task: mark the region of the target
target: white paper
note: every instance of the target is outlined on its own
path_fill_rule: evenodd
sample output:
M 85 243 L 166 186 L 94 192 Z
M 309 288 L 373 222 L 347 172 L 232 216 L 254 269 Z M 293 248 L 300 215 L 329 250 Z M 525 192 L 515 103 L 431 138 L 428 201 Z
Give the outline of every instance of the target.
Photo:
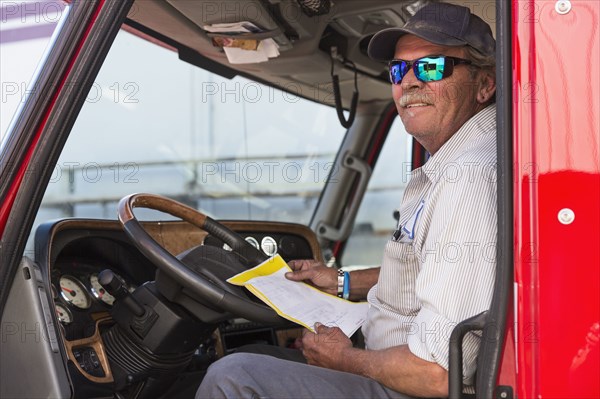
M 228 59 L 229 63 L 234 64 L 239 64 L 258 63 L 268 61 L 268 59 L 279 56 L 278 46 L 273 39 L 265 39 L 260 41 L 257 50 L 246 50 L 234 47 L 222 47 Z
M 236 281 L 235 284 L 245 286 L 258 297 L 274 309 L 281 316 L 304 326 L 314 332 L 314 325 L 318 322 L 330 327 L 337 326 L 349 337 L 363 324 L 366 319 L 368 308 L 368 303 L 364 302 L 359 303 L 347 301 L 332 295 L 327 294 L 305 283 L 291 281 L 285 278 L 285 273 L 291 270 L 279 255 L 254 268 L 235 276 L 227 281 Z M 267 275 L 259 275 L 265 273 L 259 269 L 270 269 Z M 278 262 L 275 266 L 268 262 Z
M 230 64 L 239 64 L 258 63 L 268 61 L 268 56 L 262 52 L 258 51 L 246 50 L 240 48 L 232 47 L 222 47 L 225 53 Z
M 279 47 L 276 42 L 272 39 L 265 39 L 261 41 L 260 42 L 257 49 L 257 51 L 263 52 L 269 58 L 271 58 L 278 57 L 280 54 L 278 49 Z
M 222 47 L 230 64 L 244 64 L 265 62 L 270 58 L 278 57 L 280 55 L 277 44 L 271 37 L 260 41 L 256 50 L 246 50 L 234 47 Z M 213 33 L 227 33 L 230 37 L 243 38 L 243 33 L 252 33 L 261 32 L 262 30 L 252 23 L 248 21 L 243 21 L 235 23 L 225 23 L 202 26 L 205 31 Z M 239 33 L 239 36 L 233 35 Z
M 213 33 L 240 33 L 259 32 L 262 30 L 252 23 L 248 21 L 240 21 L 242 22 L 230 23 L 224 23 L 209 25 L 204 25 L 203 28 L 205 31 Z

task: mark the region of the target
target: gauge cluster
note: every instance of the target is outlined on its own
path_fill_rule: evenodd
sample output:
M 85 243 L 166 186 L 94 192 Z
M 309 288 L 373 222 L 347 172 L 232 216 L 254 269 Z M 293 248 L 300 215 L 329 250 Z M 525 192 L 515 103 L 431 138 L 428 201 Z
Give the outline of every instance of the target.
M 276 254 L 280 254 L 285 260 L 312 258 L 313 254 L 310 246 L 306 240 L 302 237 L 291 234 L 283 234 L 273 233 L 267 234 L 253 233 L 243 235 L 244 239 L 254 247 L 266 255 L 270 257 Z M 221 247 L 227 250 L 231 250 L 231 247 L 218 238 L 213 236 L 208 236 L 204 241 L 204 245 L 209 245 Z
M 112 269 L 118 278 L 122 280 L 130 292 L 135 291 L 136 285 L 129 276 L 126 276 L 111 265 L 93 263 L 78 259 L 73 259 L 59 262 L 52 272 L 52 290 L 56 313 L 59 321 L 72 338 L 81 338 L 88 334 L 80 331 L 82 327 L 94 320 L 94 314 L 109 311 L 114 304 L 115 298 L 99 283 L 98 273 L 105 269 Z

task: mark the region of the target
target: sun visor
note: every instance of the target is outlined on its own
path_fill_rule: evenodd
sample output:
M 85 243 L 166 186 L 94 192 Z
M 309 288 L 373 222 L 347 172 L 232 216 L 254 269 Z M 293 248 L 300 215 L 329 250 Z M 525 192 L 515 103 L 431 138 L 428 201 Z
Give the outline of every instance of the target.
M 261 1 L 255 0 L 207 1 L 199 0 L 195 1 L 185 0 L 167 0 L 167 2 L 204 31 L 216 47 L 240 49 L 257 45 L 262 41 L 266 43 L 273 43 L 279 51 L 286 51 L 292 48 L 292 42 L 298 38 L 298 33 L 284 21 L 286 21 L 278 4 L 269 5 L 265 6 Z M 221 27 L 231 26 L 231 31 Z

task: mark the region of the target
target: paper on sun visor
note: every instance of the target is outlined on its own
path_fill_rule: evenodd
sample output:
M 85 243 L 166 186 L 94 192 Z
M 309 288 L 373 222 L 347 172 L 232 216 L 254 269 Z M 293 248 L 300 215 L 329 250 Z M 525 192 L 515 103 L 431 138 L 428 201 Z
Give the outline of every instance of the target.
M 251 22 L 247 21 L 241 21 L 234 23 L 221 23 L 209 25 L 204 25 L 203 28 L 205 31 L 213 33 L 226 33 L 230 34 L 241 33 L 252 33 L 260 32 L 263 31 Z
M 234 64 L 239 64 L 258 63 L 267 61 L 271 58 L 279 56 L 278 46 L 273 39 L 265 39 L 260 41 L 256 50 L 247 50 L 235 47 L 222 47 L 228 59 L 229 63 Z
M 221 33 L 228 36 L 229 39 L 236 39 L 238 43 L 234 45 L 235 41 L 231 41 L 229 45 L 227 40 L 213 40 L 214 43 L 223 48 L 228 60 L 232 64 L 239 64 L 258 63 L 267 61 L 271 58 L 280 56 L 279 47 L 273 39 L 269 38 L 261 40 L 256 49 L 243 49 L 244 46 L 240 46 L 238 41 L 244 41 L 244 33 L 257 33 L 263 31 L 252 23 L 248 21 L 242 21 L 237 23 L 228 23 L 208 25 L 203 26 L 203 29 L 212 33 Z
M 227 280 L 229 283 L 245 287 L 283 317 L 305 327 L 314 332 L 314 325 L 318 322 L 327 326 L 337 326 L 349 337 L 363 324 L 366 319 L 369 304 L 365 302 L 358 303 L 345 300 L 323 292 L 305 283 L 291 281 L 285 278 L 285 273 L 292 270 L 278 254 L 257 266 L 241 273 Z
M 261 52 L 249 50 L 245 50 L 238 48 L 228 47 L 224 47 L 223 49 L 225 53 L 230 64 L 244 64 L 265 62 L 269 59 L 266 55 Z

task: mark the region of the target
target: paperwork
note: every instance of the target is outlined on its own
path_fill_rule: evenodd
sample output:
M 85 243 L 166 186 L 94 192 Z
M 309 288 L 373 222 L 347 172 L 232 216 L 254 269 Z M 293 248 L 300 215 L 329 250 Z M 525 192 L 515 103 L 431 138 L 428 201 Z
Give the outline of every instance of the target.
M 203 26 L 203 29 L 209 32 L 214 33 L 234 34 L 245 33 L 258 33 L 262 31 L 262 30 L 252 23 L 248 21 L 240 21 L 242 22 L 228 23 L 221 23 Z
M 222 47 L 228 59 L 231 64 L 239 64 L 256 63 L 268 61 L 269 58 L 273 58 L 279 56 L 278 45 L 271 39 L 265 39 L 260 41 L 256 50 L 246 50 L 242 48 L 232 47 Z
M 314 332 L 314 325 L 318 322 L 330 327 L 337 326 L 349 337 L 365 322 L 369 304 L 365 302 L 360 303 L 352 302 L 325 293 L 305 283 L 291 281 L 285 278 L 285 273 L 292 270 L 278 254 L 272 258 L 253 268 L 239 274 L 227 280 L 231 284 L 244 286 L 283 317 L 305 327 Z
M 204 30 L 213 34 L 213 45 L 223 48 L 228 60 L 232 64 L 241 64 L 265 62 L 270 58 L 280 56 L 279 47 L 275 41 L 271 38 L 266 38 L 261 40 L 256 44 L 257 41 L 252 34 L 265 32 L 250 21 L 242 21 L 235 23 L 222 23 L 202 26 Z

